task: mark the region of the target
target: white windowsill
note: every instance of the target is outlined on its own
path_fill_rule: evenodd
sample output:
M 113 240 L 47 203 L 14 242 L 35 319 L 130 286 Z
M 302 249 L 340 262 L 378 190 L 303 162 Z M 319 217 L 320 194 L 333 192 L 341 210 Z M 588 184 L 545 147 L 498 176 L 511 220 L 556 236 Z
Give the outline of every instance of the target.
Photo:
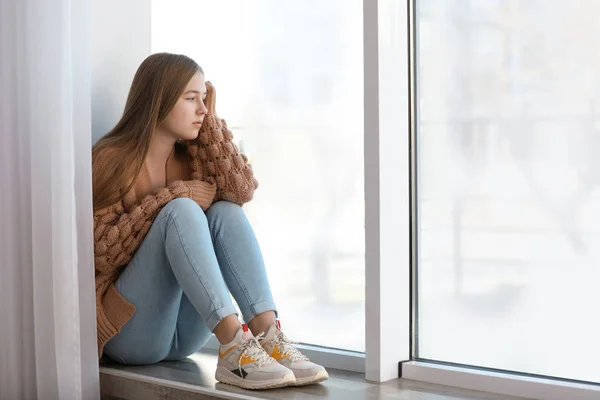
M 312 361 L 321 365 L 327 368 L 331 368 L 336 369 L 361 373 L 365 373 L 365 355 L 362 353 L 355 352 L 336 349 L 330 349 L 317 346 L 302 344 L 296 344 L 295 346 Z M 218 350 L 219 343 L 214 334 L 204 347 L 205 349 Z
M 104 367 L 100 367 L 99 370 L 100 373 L 141 382 L 177 389 L 201 395 L 209 396 L 211 398 L 216 398 L 232 400 L 254 400 L 258 397 L 235 393 L 231 393 L 213 388 L 176 381 L 171 379 L 167 379 L 144 375 L 144 374 Z
M 573 399 L 582 400 L 596 400 L 600 398 L 600 386 L 589 384 L 526 376 L 516 374 L 493 372 L 461 367 L 448 366 L 419 361 L 410 361 L 402 364 L 401 370 L 402 378 L 443 385 L 513 396 L 538 399 L 557 400 Z

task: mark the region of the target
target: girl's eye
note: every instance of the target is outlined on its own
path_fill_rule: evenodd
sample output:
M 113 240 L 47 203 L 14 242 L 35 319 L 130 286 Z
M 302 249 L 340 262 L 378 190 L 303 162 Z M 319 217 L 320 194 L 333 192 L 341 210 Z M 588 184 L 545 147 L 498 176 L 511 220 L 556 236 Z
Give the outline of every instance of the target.
M 187 98 L 186 100 L 190 100 L 191 101 L 195 100 L 195 97 L 189 97 L 191 98 Z

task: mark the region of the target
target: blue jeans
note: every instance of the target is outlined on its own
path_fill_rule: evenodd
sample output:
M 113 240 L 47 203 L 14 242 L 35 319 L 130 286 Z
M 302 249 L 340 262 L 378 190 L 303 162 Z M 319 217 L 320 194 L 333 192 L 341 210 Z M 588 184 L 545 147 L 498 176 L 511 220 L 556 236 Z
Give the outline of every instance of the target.
M 216 202 L 205 213 L 192 199 L 178 198 L 166 204 L 156 218 L 150 230 L 131 261 L 115 283 L 116 290 L 137 308 L 133 317 L 126 323 L 118 334 L 109 340 L 103 352 L 115 361 L 126 364 L 150 364 L 165 360 L 176 360 L 184 358 L 197 351 L 207 342 L 216 326 L 224 317 L 238 313 L 230 297 L 230 291 L 241 310 L 244 320 L 248 322 L 258 314 L 271 310 L 276 312 L 261 252 L 253 231 L 241 207 L 229 202 Z

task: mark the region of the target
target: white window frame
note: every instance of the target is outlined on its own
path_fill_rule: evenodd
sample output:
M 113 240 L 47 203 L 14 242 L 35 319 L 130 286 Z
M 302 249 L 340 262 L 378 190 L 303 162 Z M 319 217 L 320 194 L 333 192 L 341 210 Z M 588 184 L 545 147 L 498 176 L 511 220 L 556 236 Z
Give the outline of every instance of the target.
M 517 396 L 523 398 L 557 400 L 575 399 L 580 400 L 596 400 L 600 398 L 600 386 L 591 384 L 511 373 L 497 372 L 475 368 L 437 364 L 432 362 L 411 361 L 402 364 L 401 370 L 402 378 L 466 389 L 475 390 L 511 396 Z
M 409 97 L 406 88 L 409 77 L 407 54 L 408 48 L 408 13 L 405 0 L 363 0 L 364 92 L 364 163 L 365 185 L 365 277 L 366 289 L 365 316 L 366 352 L 362 353 L 304 344 L 297 345 L 310 359 L 329 368 L 365 373 L 368 380 L 382 382 L 398 378 L 399 361 L 410 360 L 410 254 L 409 171 Z M 205 348 L 217 350 L 219 343 L 213 336 Z
M 365 227 L 366 337 L 366 380 L 381 382 L 398 377 L 398 362 L 410 359 L 411 252 L 410 229 L 410 164 L 409 93 L 407 86 L 409 81 L 408 44 L 408 11 L 405 0 L 363 0 L 364 65 L 364 119 Z
M 409 80 L 408 61 L 406 57 L 408 49 L 408 13 L 405 0 L 363 0 L 364 92 L 364 163 L 365 185 L 365 281 L 366 285 L 365 318 L 366 349 L 365 354 L 310 345 L 298 345 L 311 359 L 327 367 L 365 373 L 368 381 L 383 382 L 399 377 L 399 361 L 410 360 L 410 240 L 409 185 L 410 179 L 409 152 L 409 97 L 406 87 Z M 214 349 L 218 348 L 218 342 L 213 338 L 207 347 Z
M 575 399 L 600 399 L 600 385 L 582 382 L 494 370 L 415 359 L 418 336 L 416 325 L 417 299 L 416 271 L 418 231 L 415 224 L 409 228 L 406 224 L 406 232 L 412 231 L 412 247 L 401 235 L 397 245 L 412 250 L 409 265 L 401 264 L 406 271 L 398 276 L 396 283 L 406 291 L 411 288 L 411 297 L 403 296 L 397 304 L 398 310 L 394 317 L 405 320 L 407 313 L 411 314 L 412 326 L 396 337 L 400 340 L 398 345 L 403 356 L 407 345 L 410 349 L 408 361 L 402 361 L 404 357 L 397 357 L 399 374 L 402 378 L 442 385 L 519 397 L 554 400 Z M 409 65 L 410 76 L 405 77 L 403 90 L 411 100 L 403 109 L 404 102 L 398 102 L 397 113 L 402 115 L 402 110 L 410 110 L 408 123 L 400 120 L 395 134 L 391 129 L 379 129 L 379 138 L 382 143 L 391 143 L 392 139 L 386 136 L 400 133 L 411 140 L 402 140 L 396 151 L 396 160 L 406 165 L 404 156 L 410 154 L 411 170 L 400 179 L 387 176 L 380 179 L 390 179 L 382 184 L 405 185 L 404 177 L 410 176 L 409 184 L 410 192 L 406 197 L 406 201 L 410 201 L 410 212 L 416 222 L 418 215 L 417 203 L 416 150 L 417 134 L 415 105 L 417 100 L 416 70 L 417 66 L 416 60 L 415 15 L 416 5 L 419 0 L 403 0 L 405 13 L 394 13 L 395 17 L 404 20 L 394 22 L 397 28 L 396 35 L 408 45 L 401 54 L 390 54 L 386 52 L 401 50 L 388 48 L 379 40 L 379 52 L 377 56 L 380 61 L 379 70 L 386 68 L 381 62 L 388 63 L 401 57 L 405 65 Z M 380 274 L 388 277 L 393 275 L 391 263 L 380 263 Z M 393 0 L 365 0 L 365 3 L 378 3 L 379 7 L 388 7 Z M 380 80 L 380 87 L 387 87 L 396 83 L 384 74 Z M 391 18 L 384 9 L 379 14 L 378 24 L 382 24 Z M 390 150 L 380 145 L 379 161 L 382 166 L 386 160 L 385 152 Z M 378 95 L 380 107 L 379 112 L 380 116 L 386 109 L 380 105 L 388 99 L 381 91 Z M 382 298 L 388 298 L 390 288 L 380 284 Z M 378 348 L 380 354 L 390 345 L 391 339 L 386 338 L 385 347 Z M 387 323 L 388 316 L 382 313 L 380 324 Z M 365 94 L 365 104 L 373 104 L 372 99 Z M 387 243 L 382 239 L 379 245 L 382 252 Z M 373 357 L 369 357 L 369 347 L 367 342 L 367 366 Z M 365 23 L 365 39 L 368 33 L 369 24 Z M 383 28 L 378 26 L 380 36 Z M 368 136 L 365 128 L 365 143 Z M 400 72 L 404 79 L 404 68 Z M 386 210 L 381 202 L 381 210 Z M 365 82 L 368 76 L 365 69 Z M 401 205 L 408 209 L 402 200 Z M 389 214 L 384 214 L 387 221 Z M 367 302 L 369 290 L 367 286 Z M 381 368 L 390 366 L 384 364 Z

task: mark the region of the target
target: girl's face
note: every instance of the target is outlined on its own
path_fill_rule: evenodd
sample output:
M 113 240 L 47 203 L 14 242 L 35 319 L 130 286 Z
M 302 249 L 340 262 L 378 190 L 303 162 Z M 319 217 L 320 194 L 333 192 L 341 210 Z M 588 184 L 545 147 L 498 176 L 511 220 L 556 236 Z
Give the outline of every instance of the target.
M 176 140 L 192 140 L 196 138 L 204 118 L 207 112 L 204 102 L 206 95 L 206 91 L 205 80 L 203 74 L 197 73 L 189 82 L 173 108 L 158 128 L 159 132 Z

